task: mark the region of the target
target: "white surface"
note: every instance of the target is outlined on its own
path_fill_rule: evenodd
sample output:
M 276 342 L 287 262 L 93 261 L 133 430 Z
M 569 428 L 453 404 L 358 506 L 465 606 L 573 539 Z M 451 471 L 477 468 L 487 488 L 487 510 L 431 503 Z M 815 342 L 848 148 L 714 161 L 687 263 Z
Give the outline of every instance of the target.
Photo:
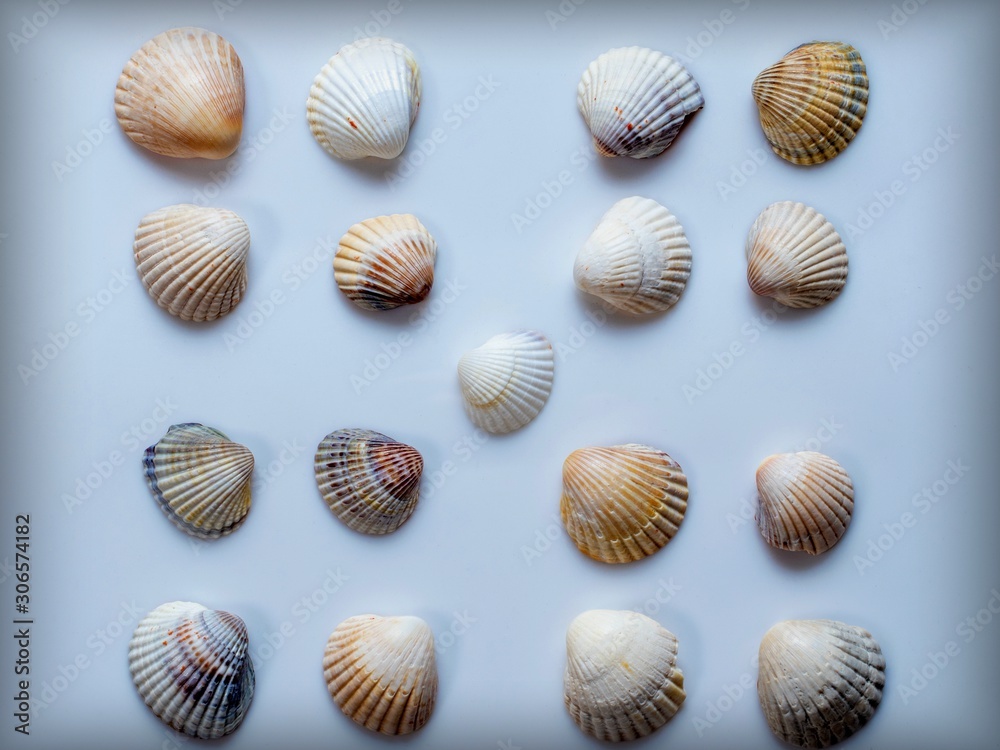
M 987 3 L 927 3 L 886 39 L 877 24 L 893 12 L 889 2 L 660 5 L 586 2 L 553 29 L 544 14 L 558 5 L 407 3 L 382 32 L 410 46 L 422 67 L 425 95 L 405 158 L 440 127 L 445 137 L 424 165 L 390 191 L 382 174 L 394 164 L 335 162 L 314 142 L 305 123 L 304 101 L 315 72 L 385 4 L 246 2 L 220 19 L 211 3 L 69 3 L 17 52 L 6 46 L 2 203 L 6 514 L 0 560 L 12 556 L 13 514 L 32 513 L 32 691 L 65 687 L 33 720 L 25 747 L 177 747 L 132 688 L 125 655 L 133 624 L 115 626 L 123 602 L 145 612 L 165 601 L 187 599 L 236 612 L 247 621 L 257 657 L 257 691 L 249 716 L 226 746 L 366 747 L 384 744 L 346 721 L 326 694 L 320 663 L 326 637 L 344 617 L 365 612 L 419 614 L 441 638 L 461 612 L 476 621 L 439 654 L 440 692 L 433 720 L 410 743 L 414 748 L 595 747 L 570 721 L 561 699 L 565 627 L 588 608 L 644 608 L 678 636 L 688 702 L 648 746 L 777 748 L 751 690 L 730 705 L 725 686 L 757 678 L 751 663 L 765 629 L 785 618 L 829 617 L 870 628 L 890 663 L 884 702 L 872 723 L 843 748 L 996 747 L 998 623 L 992 622 L 968 644 L 955 627 L 988 604 L 997 574 L 997 278 L 956 312 L 947 296 L 996 251 L 995 83 L 988 76 L 998 10 Z M 291 118 L 264 148 L 225 162 L 180 162 L 155 157 L 131 145 L 114 122 L 113 89 L 123 63 L 147 38 L 176 25 L 205 25 L 232 40 L 245 65 L 248 103 L 243 144 L 268 127 L 276 109 Z M 690 477 L 690 508 L 679 534 L 666 549 L 641 564 L 612 567 L 590 562 L 561 534 L 528 566 L 522 549 L 556 530 L 562 459 L 575 447 L 628 441 L 652 443 L 678 459 Z M 844 39 L 861 49 L 872 79 L 871 106 L 859 138 L 836 160 L 818 169 L 796 169 L 769 153 L 744 187 L 722 199 L 718 187 L 753 149 L 767 150 L 748 89 L 755 74 L 794 46 L 815 38 Z M 140 286 L 131 260 L 132 231 L 143 213 L 188 200 L 230 162 L 240 168 L 213 203 L 241 213 L 253 232 L 248 298 L 215 326 L 184 325 L 158 309 Z M 590 60 L 611 47 L 638 43 L 675 54 L 730 6 L 735 20 L 689 66 L 705 92 L 707 105 L 663 157 L 645 161 L 590 161 L 590 137 L 575 107 L 576 82 Z M 637 322 L 615 319 L 576 344 L 594 303 L 575 292 L 570 272 L 576 251 L 609 205 L 633 193 L 656 198 L 678 215 L 694 247 L 693 275 L 682 301 L 666 316 Z M 256 494 L 248 523 L 230 538 L 197 546 L 165 520 L 144 486 L 140 452 L 176 421 L 211 424 L 252 448 L 262 478 L 289 441 L 302 451 Z M 852 269 L 842 297 L 812 315 L 787 313 L 752 340 L 753 321 L 769 309 L 746 288 L 742 240 L 759 210 L 781 199 L 803 200 L 821 210 L 845 235 Z M 771 552 L 751 523 L 732 529 L 730 521 L 754 499 L 754 469 L 768 453 L 797 448 L 821 433 L 826 419 L 837 426 L 822 448 L 851 471 L 857 491 L 856 517 L 842 543 L 818 560 Z M 340 525 L 317 496 L 311 454 L 327 431 L 346 426 L 374 428 L 417 446 L 426 459 L 425 495 L 410 522 L 389 538 L 364 538 Z M 336 290 L 327 253 L 296 289 L 290 281 L 323 237 L 335 241 L 356 220 L 401 210 L 417 214 L 440 242 L 437 279 L 429 301 L 416 310 L 364 315 Z M 540 418 L 522 431 L 465 451 L 459 442 L 475 434 L 461 407 L 454 366 L 461 352 L 499 332 L 525 326 L 541 329 L 559 346 L 555 390 Z M 951 319 L 913 361 L 894 372 L 886 356 L 941 307 Z M 38 375 L 23 383 L 17 368 L 71 320 L 82 332 Z M 682 389 L 736 340 L 746 352 L 702 397 L 689 404 Z M 518 233 L 510 217 L 564 169 L 573 180 L 535 222 Z M 907 510 L 917 521 L 874 567 L 859 575 L 855 559 Z M 356 396 L 350 379 L 403 332 L 414 341 L 374 383 Z M 115 450 L 125 462 L 70 514 L 60 498 Z M 96 150 L 59 181 L 51 165 L 105 118 L 112 126 Z M 896 179 L 907 192 L 863 235 L 850 237 L 847 226 Z M 943 476 L 950 459 L 971 469 L 927 514 L 914 507 L 913 496 Z M 231 353 L 226 340 L 275 289 L 285 296 L 271 317 Z M 950 640 L 960 653 L 915 696 L 900 690 Z M 910 158 L 933 145 L 940 127 L 960 136 L 915 183 Z M 116 271 L 129 282 L 90 322 L 77 309 L 105 288 Z M 350 579 L 313 614 L 299 604 L 322 587 L 330 569 Z M 482 76 L 500 85 L 466 121 L 454 109 L 475 92 Z M 17 29 L 38 3 L 4 3 L 0 31 Z M 270 659 L 259 657 L 284 622 L 295 631 Z M 448 460 L 457 468 L 432 495 L 430 479 Z M 4 693 L 13 693 L 10 638 L 5 639 Z M 678 588 L 667 604 L 654 603 L 662 580 Z M 2 612 L 13 611 L 13 578 L 5 579 Z M 173 404 L 168 418 L 155 422 L 158 399 Z M 453 279 L 463 291 L 445 306 Z M 423 310 L 433 324 L 407 322 Z

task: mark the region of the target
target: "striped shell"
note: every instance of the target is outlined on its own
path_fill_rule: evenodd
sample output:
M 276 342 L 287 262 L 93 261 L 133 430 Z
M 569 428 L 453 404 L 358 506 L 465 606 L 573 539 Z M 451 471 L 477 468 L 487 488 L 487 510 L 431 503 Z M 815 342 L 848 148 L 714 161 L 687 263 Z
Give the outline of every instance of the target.
M 667 544 L 677 532 L 686 512 L 688 493 L 687 479 L 678 463 L 664 452 L 645 445 L 627 444 L 615 446 L 578 449 L 568 456 L 563 465 L 563 492 L 560 506 L 562 518 L 569 536 L 583 553 L 596 560 L 608 563 L 627 563 L 652 555 Z
M 156 716 L 173 729 L 201 739 L 215 739 L 232 733 L 240 726 L 253 698 L 255 683 L 254 669 L 250 656 L 247 628 L 240 618 L 227 612 L 207 609 L 199 604 L 187 602 L 171 602 L 158 607 L 140 621 L 129 644 L 129 668 L 138 693 Z
M 172 425 L 160 441 L 146 449 L 143 460 L 147 484 L 164 513 L 179 528 L 198 538 L 216 538 L 231 533 L 243 523 L 251 505 L 251 476 L 255 465 L 251 451 L 244 446 L 231 441 L 220 431 L 195 423 Z

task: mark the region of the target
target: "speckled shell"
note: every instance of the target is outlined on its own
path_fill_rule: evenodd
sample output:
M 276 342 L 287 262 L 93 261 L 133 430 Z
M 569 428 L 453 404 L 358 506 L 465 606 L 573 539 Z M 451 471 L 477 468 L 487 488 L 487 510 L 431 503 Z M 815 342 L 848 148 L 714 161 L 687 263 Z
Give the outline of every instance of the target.
M 826 748 L 848 738 L 866 725 L 881 702 L 885 679 L 886 663 L 879 645 L 867 630 L 832 620 L 800 620 L 781 622 L 770 629 L 761 642 L 759 652 L 758 696 L 765 716 L 771 729 L 780 739 L 803 748 Z
M 146 449 L 143 460 L 147 484 L 162 510 L 176 526 L 194 536 L 202 538 L 216 538 L 231 533 L 243 523 L 251 505 L 251 478 L 254 466 L 252 452 L 244 446 L 231 441 L 220 431 L 195 423 L 172 425 L 160 441 Z
M 411 51 L 403 45 L 385 38 L 365 38 L 346 45 L 328 61 L 314 80 L 307 103 L 307 121 L 316 140 L 331 156 L 348 160 L 370 157 L 393 159 L 403 152 L 419 108 L 421 96 L 421 78 L 417 63 Z
M 704 98 L 697 82 L 679 62 L 659 52 L 640 47 L 615 48 L 601 55 L 588 66 L 578 85 L 577 99 L 578 107 L 592 133 L 596 150 L 602 157 L 625 156 L 638 159 L 656 156 L 670 146 L 688 117 L 704 106 Z
M 824 454 L 813 452 L 799 452 L 773 455 L 765 459 L 758 468 L 756 474 L 759 502 L 756 519 L 763 537 L 775 548 L 820 554 L 833 547 L 845 533 L 852 517 L 854 492 L 851 478 L 839 463 Z
M 625 313 L 636 315 L 665 311 L 675 304 L 684 290 L 691 271 L 691 249 L 681 224 L 668 209 L 648 198 L 632 197 L 617 202 L 604 216 L 577 257 L 574 266 L 574 281 L 579 289 L 600 298 Z
M 387 735 L 404 735 L 417 731 L 427 723 L 434 709 L 438 683 L 432 630 L 422 619 L 413 616 L 383 617 L 368 614 L 351 617 L 339 624 L 329 637 L 324 654 L 323 667 L 328 689 L 336 704 L 346 716 L 367 729 Z
M 247 285 L 247 261 L 250 244 L 250 234 L 246 224 L 239 216 L 228 210 L 180 204 L 159 209 L 143 217 L 135 233 L 134 256 L 138 274 L 144 287 L 161 308 L 187 321 L 202 322 L 214 320 L 230 312 L 241 300 Z
M 185 27 L 165 31 L 144 44 L 125 65 L 115 91 L 115 109 L 119 123 L 128 137 L 137 144 L 155 153 L 171 157 L 221 159 L 230 155 L 239 147 L 245 103 L 245 88 L 242 64 L 233 46 L 221 36 L 201 28 Z
M 374 431 L 362 429 L 342 429 L 328 434 L 319 445 L 315 457 L 314 467 L 317 484 L 322 497 L 336 517 L 355 531 L 376 535 L 391 533 L 400 527 L 412 514 L 418 501 L 423 462 L 421 454 L 412 447 Z
M 790 308 L 813 308 L 826 304 L 838 296 L 845 285 L 848 274 L 848 256 L 841 238 L 830 222 L 816 210 L 801 203 L 783 201 L 768 206 L 756 219 L 746 240 L 747 272 L 748 283 L 755 294 L 770 297 Z
M 792 163 L 802 165 L 817 164 L 831 159 L 844 150 L 857 134 L 867 110 L 869 83 L 865 64 L 859 52 L 851 45 L 839 42 L 812 42 L 797 47 L 758 75 L 752 84 L 752 93 L 758 107 L 761 126 L 775 154 Z
M 129 664 L 132 677 L 139 694 L 156 716 L 173 729 L 201 739 L 215 739 L 232 733 L 240 726 L 253 698 L 255 683 L 254 670 L 250 655 L 247 629 L 241 618 L 227 612 L 206 609 L 203 605 L 187 602 L 171 602 L 158 607 L 139 622 L 129 645 Z
M 686 512 L 688 493 L 687 479 L 679 464 L 664 452 L 645 445 L 627 444 L 615 446 L 578 449 L 568 456 L 563 465 L 563 492 L 560 506 L 562 518 L 569 536 L 583 553 L 594 559 L 609 563 L 627 563 L 652 555 L 667 544 L 677 532 Z
M 564 679 L 564 700 L 571 717 L 584 732 L 600 740 L 614 742 L 633 740 L 650 734 L 665 724 L 677 713 L 684 701 L 683 674 L 676 664 L 678 642 L 673 634 L 645 615 L 630 611 L 592 610 L 583 613 L 573 620 L 567 632 L 567 664 Z

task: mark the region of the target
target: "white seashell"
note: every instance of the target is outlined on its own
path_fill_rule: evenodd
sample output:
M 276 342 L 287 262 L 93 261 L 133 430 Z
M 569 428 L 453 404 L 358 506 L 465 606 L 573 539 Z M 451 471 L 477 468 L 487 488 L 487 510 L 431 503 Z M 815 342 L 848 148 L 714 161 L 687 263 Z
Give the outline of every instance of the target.
M 250 243 L 250 233 L 244 221 L 236 214 L 228 210 L 181 204 L 160 209 L 143 217 L 135 233 L 134 255 L 138 273 L 143 285 L 159 306 L 184 320 L 202 322 L 214 320 L 230 312 L 241 300 L 247 285 L 246 266 Z
M 171 602 L 158 607 L 141 620 L 135 630 L 129 646 L 129 664 L 134 683 L 140 695 L 158 718 L 174 729 L 190 736 L 205 739 L 215 739 L 232 733 L 240 726 L 253 698 L 255 681 L 246 626 L 240 618 L 227 612 L 206 609 L 203 605 L 187 602 Z
M 649 617 L 634 611 L 592 610 L 583 613 L 573 620 L 567 632 L 567 664 L 564 680 L 564 700 L 572 718 L 584 732 L 600 740 L 618 742 L 647 736 L 668 722 L 677 712 L 685 699 L 682 671 L 676 666 L 678 644 L 675 636 Z
M 750 287 L 758 295 L 771 297 L 790 308 L 813 308 L 827 303 L 839 295 L 848 276 L 848 258 L 843 242 L 831 223 L 816 210 L 801 203 L 785 201 L 771 204 L 758 216 L 749 233 L 746 244 L 748 267 L 747 276 Z
M 493 336 L 481 346 L 463 354 L 458 365 L 459 379 L 467 413 L 472 421 L 485 431 L 496 434 L 508 433 L 527 425 L 540 413 L 551 392 L 554 373 L 554 357 L 551 343 L 540 333 L 528 329 Z
M 435 659 L 433 632 L 423 620 L 414 616 L 388 617 L 361 614 L 341 622 L 329 637 L 324 654 L 323 667 L 328 689 L 336 704 L 347 717 L 370 730 L 387 735 L 404 735 L 419 730 L 429 719 L 435 705 L 438 681 Z
M 670 211 L 650 198 L 632 197 L 618 202 L 605 214 L 577 257 L 574 266 L 574 281 L 580 290 L 599 297 L 623 312 L 635 315 L 663 311 L 674 305 L 682 294 L 691 272 L 691 250 L 682 226 Z
M 852 517 L 854 492 L 850 477 L 840 464 L 826 455 L 814 451 L 772 455 L 761 463 L 756 472 L 759 504 L 756 520 L 763 536 L 774 547 L 789 550 L 801 550 L 813 555 L 825 552 L 836 544 L 846 531 Z
M 346 45 L 328 61 L 314 80 L 307 103 L 307 119 L 314 137 L 327 152 L 337 158 L 351 160 L 371 156 L 387 159 L 396 158 L 404 149 L 419 108 L 421 96 L 421 78 L 417 63 L 411 51 L 402 44 L 383 38 L 365 38 Z
M 231 155 L 239 146 L 245 102 L 245 88 L 242 64 L 233 46 L 219 35 L 201 28 L 185 27 L 173 29 L 158 35 L 143 45 L 126 64 L 117 84 L 115 95 L 115 110 L 122 129 L 131 140 L 153 152 L 170 157 L 221 159 Z
M 886 663 L 879 645 L 865 629 L 830 620 L 800 620 L 782 622 L 771 628 L 761 641 L 759 654 L 758 697 L 771 731 L 784 741 L 805 748 L 827 748 L 847 738 L 866 725 L 881 702 Z
M 147 484 L 167 517 L 182 530 L 201 538 L 216 538 L 231 533 L 243 523 L 251 505 L 251 478 L 254 466 L 253 454 L 244 446 L 230 441 L 223 433 L 196 423 L 172 425 L 160 441 L 146 449 L 143 459 Z
M 588 66 L 579 83 L 577 97 L 578 107 L 592 133 L 596 150 L 603 156 L 626 156 L 639 159 L 656 156 L 670 146 L 688 117 L 704 106 L 704 98 L 698 84 L 686 69 L 671 57 L 650 49 L 633 46 L 613 49 L 601 55 Z

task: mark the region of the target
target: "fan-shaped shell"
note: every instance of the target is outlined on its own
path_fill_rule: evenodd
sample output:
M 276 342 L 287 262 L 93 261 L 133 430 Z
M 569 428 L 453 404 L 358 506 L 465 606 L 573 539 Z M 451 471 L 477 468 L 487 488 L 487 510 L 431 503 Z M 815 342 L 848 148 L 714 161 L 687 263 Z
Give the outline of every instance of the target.
M 691 249 L 681 224 L 668 209 L 648 198 L 632 197 L 617 202 L 604 216 L 576 258 L 574 269 L 574 281 L 580 290 L 599 297 L 621 311 L 635 315 L 664 311 L 675 304 L 684 290 L 691 271 Z
M 185 27 L 165 31 L 144 44 L 125 65 L 115 91 L 115 107 L 118 120 L 123 130 L 132 141 L 155 153 L 171 157 L 221 159 L 231 155 L 239 146 L 245 102 L 244 74 L 241 62 L 233 46 L 221 36 L 201 28 Z
M 827 303 L 837 297 L 845 285 L 848 273 L 848 256 L 840 236 L 829 221 L 816 210 L 801 203 L 786 201 L 771 204 L 758 216 L 749 233 L 746 244 L 748 283 L 755 294 L 771 297 L 790 308 L 814 308 Z
M 368 614 L 351 617 L 339 624 L 329 637 L 324 654 L 323 667 L 328 689 L 336 704 L 346 716 L 368 729 L 387 735 L 403 735 L 418 731 L 429 719 L 435 705 L 438 681 L 432 630 L 422 619 L 413 616 L 383 617 Z
M 554 373 L 554 357 L 551 343 L 540 333 L 528 329 L 494 336 L 481 346 L 463 354 L 458 365 L 459 379 L 467 413 L 477 426 L 490 433 L 501 434 L 517 430 L 532 421 L 541 411 L 551 392 Z
M 341 239 L 333 264 L 336 282 L 341 291 L 360 307 L 375 310 L 386 310 L 422 301 L 430 291 L 433 282 L 437 243 L 423 224 L 414 215 L 402 214 L 374 218 L 355 224 Z
M 761 641 L 759 652 L 758 696 L 765 716 L 772 731 L 782 740 L 803 748 L 826 748 L 846 739 L 866 725 L 881 702 L 886 663 L 879 645 L 867 630 L 832 620 L 799 620 L 781 622 L 770 629 Z
M 387 159 L 396 158 L 404 149 L 419 108 L 421 95 L 421 78 L 417 63 L 411 51 L 402 44 L 383 38 L 365 38 L 346 45 L 328 61 L 314 80 L 307 103 L 307 120 L 314 136 L 323 148 L 334 157 L 350 160 L 372 156 Z
M 639 159 L 656 156 L 670 146 L 688 117 L 704 106 L 704 98 L 698 84 L 687 70 L 673 58 L 656 51 L 640 47 L 615 48 L 601 55 L 588 66 L 578 85 L 577 99 L 578 107 L 592 133 L 596 150 L 604 157 L 625 156 Z
M 600 740 L 615 742 L 632 740 L 649 735 L 672 718 L 685 700 L 682 671 L 676 665 L 678 642 L 672 633 L 647 616 L 631 611 L 593 610 L 583 613 L 573 620 L 567 632 L 567 665 L 564 678 L 564 700 L 572 718 L 584 732 Z
M 758 107 L 761 126 L 775 154 L 792 163 L 802 165 L 817 164 L 831 159 L 844 150 L 860 129 L 867 109 L 869 82 L 865 64 L 859 52 L 851 45 L 839 42 L 813 42 L 799 46 L 760 73 L 753 82 L 752 93 Z
M 254 466 L 253 454 L 245 446 L 232 442 L 220 431 L 195 423 L 172 425 L 160 441 L 146 449 L 143 459 L 147 484 L 167 517 L 182 530 L 200 538 L 215 538 L 231 533 L 243 523 L 251 504 L 251 477 Z
M 231 311 L 241 300 L 247 285 L 246 266 L 250 243 L 250 234 L 246 224 L 239 216 L 229 210 L 181 204 L 160 209 L 144 216 L 135 232 L 134 257 L 139 276 L 147 291 L 160 307 L 185 320 L 199 322 L 215 320 Z
M 676 534 L 686 512 L 688 493 L 687 479 L 679 464 L 664 452 L 645 445 L 627 444 L 615 446 L 578 449 L 568 456 L 563 465 L 563 492 L 561 500 L 561 515 L 568 534 L 582 552 L 594 559 L 609 563 L 628 563 L 651 555 L 666 545 Z
M 836 544 L 846 531 L 852 517 L 854 492 L 852 482 L 848 474 L 838 462 L 824 454 L 809 451 L 774 455 L 765 459 L 757 469 L 756 477 L 759 499 L 757 522 L 763 536 L 774 547 L 789 550 L 801 550 L 813 555 L 825 552 Z
M 142 699 L 163 722 L 179 732 L 202 739 L 215 739 L 234 732 L 241 724 L 253 698 L 255 683 L 254 670 L 250 655 L 247 629 L 241 618 L 227 612 L 207 609 L 199 604 L 188 602 L 171 602 L 158 607 L 139 622 L 129 645 L 129 664 L 134 683 Z

